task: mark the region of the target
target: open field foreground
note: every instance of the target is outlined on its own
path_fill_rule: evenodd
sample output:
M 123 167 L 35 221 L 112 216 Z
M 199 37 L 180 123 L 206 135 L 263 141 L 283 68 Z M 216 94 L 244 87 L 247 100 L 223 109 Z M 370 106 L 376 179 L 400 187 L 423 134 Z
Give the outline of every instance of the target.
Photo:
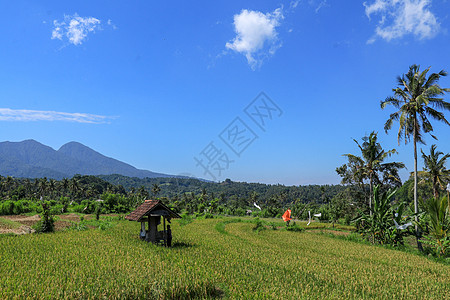
M 415 255 L 347 241 L 312 232 L 296 232 L 265 230 L 258 232 L 252 230 L 255 224 L 245 222 L 229 223 L 230 219 L 219 219 L 197 220 L 182 227 L 177 221 L 173 222 L 174 247 L 170 249 L 145 243 L 138 239 L 139 223 L 125 221 L 112 221 L 115 225 L 104 230 L 92 229 L 81 231 L 62 231 L 51 234 L 32 234 L 16 236 L 0 236 L 0 298 L 143 298 L 166 299 L 207 298 L 253 299 L 341 299 L 364 298 L 405 299 L 450 299 L 450 266 L 437 263 Z M 225 224 L 225 232 L 222 228 L 218 223 Z

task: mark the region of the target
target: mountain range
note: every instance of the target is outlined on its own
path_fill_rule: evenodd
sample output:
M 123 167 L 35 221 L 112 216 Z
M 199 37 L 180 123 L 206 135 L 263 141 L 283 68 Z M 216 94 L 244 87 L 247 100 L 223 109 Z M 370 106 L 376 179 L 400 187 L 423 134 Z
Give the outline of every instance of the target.
M 131 177 L 145 178 L 168 177 L 176 177 L 173 175 L 163 174 L 145 170 L 138 169 L 128 164 L 106 156 L 78 142 L 70 142 L 62 146 L 57 150 L 33 140 L 27 140 L 20 142 L 0 142 L 0 175 L 5 176 L 32 178 L 39 178 L 44 177 L 56 179 L 70 178 L 77 174 L 84 175 L 103 175 L 118 174 Z

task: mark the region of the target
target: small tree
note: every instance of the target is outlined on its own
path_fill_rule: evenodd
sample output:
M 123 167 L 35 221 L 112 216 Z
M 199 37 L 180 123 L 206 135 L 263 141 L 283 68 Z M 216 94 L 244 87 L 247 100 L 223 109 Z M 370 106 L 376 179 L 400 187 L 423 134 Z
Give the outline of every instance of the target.
M 43 211 L 41 215 L 41 220 L 33 227 L 36 231 L 36 233 L 40 233 L 53 232 L 54 230 L 54 223 L 55 221 L 52 215 L 51 216 L 51 211 L 49 203 L 45 201 L 46 202 L 42 202 L 42 207 Z
M 355 209 L 355 205 L 351 200 L 350 192 L 350 188 L 340 192 L 332 198 L 331 202 L 330 215 L 334 228 L 335 223 L 341 218 L 345 218 L 346 225 L 349 225 L 350 221 L 353 217 L 354 209 Z
M 102 209 L 102 202 L 97 202 L 97 204 L 95 210 L 96 220 L 99 220 Z
M 161 190 L 160 188 L 156 183 L 154 184 L 153 184 L 152 188 L 152 192 L 154 196 L 155 200 L 157 195 Z

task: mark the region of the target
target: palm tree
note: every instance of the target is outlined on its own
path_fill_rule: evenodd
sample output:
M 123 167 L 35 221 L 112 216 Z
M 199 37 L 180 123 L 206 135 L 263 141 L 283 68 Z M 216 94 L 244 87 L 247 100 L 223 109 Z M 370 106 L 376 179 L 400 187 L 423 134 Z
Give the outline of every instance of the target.
M 31 182 L 29 178 L 26 178 L 24 181 L 24 185 L 27 196 L 29 196 L 32 192 L 32 186 Z
M 54 197 L 54 194 L 56 190 L 56 185 L 57 181 L 54 179 L 50 179 L 48 183 L 48 187 L 51 199 Z
M 45 196 L 48 189 L 48 181 L 46 177 L 39 179 L 39 181 L 38 185 L 40 198 L 43 199 L 44 195 Z
M 407 74 L 397 77 L 398 85 L 393 91 L 395 96 L 390 96 L 380 103 L 382 109 L 389 105 L 393 106 L 398 110 L 390 115 L 384 126 L 386 133 L 391 129 L 394 121 L 399 121 L 398 140 L 398 144 L 403 138 L 406 144 L 413 137 L 414 153 L 414 201 L 416 225 L 416 236 L 419 249 L 423 249 L 419 241 L 420 235 L 419 229 L 417 225 L 418 218 L 417 185 L 417 143 L 424 144 L 423 133 L 429 133 L 434 139 L 438 139 L 432 134 L 433 128 L 429 119 L 430 118 L 444 123 L 450 125 L 443 113 L 437 110 L 450 110 L 450 103 L 446 102 L 441 98 L 445 93 L 450 91 L 450 89 L 440 87 L 438 83 L 440 77 L 447 76 L 447 72 L 442 70 L 438 73 L 433 73 L 427 77 L 430 67 L 422 72 L 419 71 L 420 66 L 416 65 L 411 65 Z
M 426 155 L 421 149 L 422 157 L 424 160 L 424 172 L 418 172 L 423 174 L 423 175 L 431 180 L 433 189 L 433 194 L 435 198 L 439 198 L 441 189 L 445 189 L 450 177 L 450 170 L 447 170 L 445 165 L 447 160 L 450 156 L 450 154 L 444 154 L 440 151 L 436 151 L 436 146 L 437 145 L 433 144 L 430 149 L 430 154 Z M 438 158 L 442 155 L 445 155 L 440 158 Z
M 71 191 L 72 196 L 75 198 L 77 198 L 78 193 L 80 189 L 80 183 L 78 179 L 74 176 L 70 181 L 69 183 L 69 187 Z
M 347 164 L 336 170 L 343 178 L 343 183 L 353 183 L 350 181 L 358 182 L 364 185 L 364 180 L 368 180 L 369 184 L 369 208 L 372 212 L 372 204 L 373 188 L 374 184 L 384 184 L 401 185 L 401 180 L 397 170 L 405 167 L 403 163 L 398 162 L 384 163 L 385 159 L 393 154 L 397 153 L 395 149 L 392 149 L 388 151 L 383 150 L 377 139 L 377 134 L 373 130 L 368 137 L 366 136 L 362 138 L 363 142 L 361 145 L 357 140 L 353 139 L 361 151 L 362 157 L 351 154 L 344 154 L 349 160 L 348 166 L 350 167 L 350 171 L 347 171 Z M 339 172 L 345 170 L 343 174 Z
M 65 196 L 69 187 L 70 183 L 69 179 L 65 178 L 63 178 L 60 182 L 60 190 L 63 196 Z
M 4 176 L 3 179 L 4 179 L 1 184 L 2 190 L 2 191 L 9 192 L 11 190 L 11 186 L 12 186 L 14 180 L 13 179 L 11 176 L 7 176 L 6 179 Z
M 156 199 L 156 195 L 161 191 L 160 187 L 155 183 L 156 184 L 153 184 L 152 188 L 152 192 L 154 196 L 155 200 Z
M 144 186 L 141 186 L 138 190 L 137 192 L 142 198 L 144 200 L 149 198 L 149 193 Z

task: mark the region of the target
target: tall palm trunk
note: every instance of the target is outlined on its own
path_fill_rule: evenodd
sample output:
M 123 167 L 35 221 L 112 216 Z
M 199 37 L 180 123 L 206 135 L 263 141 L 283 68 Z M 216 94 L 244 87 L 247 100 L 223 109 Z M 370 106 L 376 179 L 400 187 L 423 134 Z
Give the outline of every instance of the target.
M 448 212 L 449 214 L 448 214 L 450 218 L 450 192 L 448 188 L 447 190 L 448 198 L 447 197 L 448 205 Z
M 433 193 L 435 198 L 438 199 L 440 198 L 440 186 L 438 180 L 438 175 L 434 175 L 436 176 L 433 176 Z
M 418 211 L 417 190 L 417 137 L 416 126 L 417 118 L 415 118 L 414 121 L 414 138 L 413 136 L 414 142 L 414 194 L 414 205 L 415 219 L 416 223 L 415 228 L 416 238 L 417 244 L 419 251 L 423 252 L 423 250 L 421 242 L 420 243 L 421 233 L 418 224 Z

